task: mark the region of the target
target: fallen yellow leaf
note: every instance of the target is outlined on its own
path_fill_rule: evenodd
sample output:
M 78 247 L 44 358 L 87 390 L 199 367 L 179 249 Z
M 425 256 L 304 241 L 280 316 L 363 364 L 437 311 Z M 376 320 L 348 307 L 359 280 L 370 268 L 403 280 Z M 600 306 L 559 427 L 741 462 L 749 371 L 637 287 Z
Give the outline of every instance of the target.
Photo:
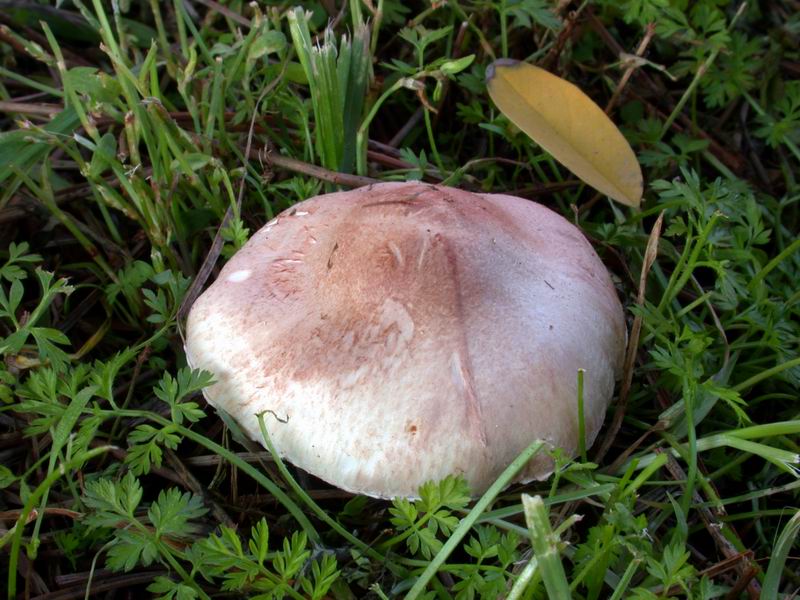
M 643 190 L 643 182 L 641 168 L 632 149 L 619 130 L 598 105 L 573 84 L 542 69 L 526 63 L 501 58 L 487 68 L 487 84 L 490 97 L 505 116 L 583 181 L 615 200 L 628 206 L 640 206 Z

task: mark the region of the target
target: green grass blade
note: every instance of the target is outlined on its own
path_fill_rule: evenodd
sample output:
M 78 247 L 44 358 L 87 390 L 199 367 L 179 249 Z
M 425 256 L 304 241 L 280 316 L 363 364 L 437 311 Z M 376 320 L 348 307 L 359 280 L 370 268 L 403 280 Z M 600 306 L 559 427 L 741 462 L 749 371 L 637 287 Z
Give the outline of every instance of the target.
M 88 451 L 73 458 L 52 471 L 27 498 L 18 518 L 11 537 L 10 562 L 9 561 L 7 588 L 9 598 L 16 598 L 16 587 L 17 567 L 22 539 L 23 529 L 35 505 L 59 478 L 71 474 L 72 470 L 78 468 L 93 458 L 114 448 L 110 446 L 102 446 Z M 6 540 L 2 539 L 0 545 L 1 549 Z
M 258 417 L 260 430 L 264 441 L 273 459 L 285 481 L 307 506 L 324 522 L 345 539 L 367 555 L 385 564 L 394 572 L 405 575 L 405 570 L 389 561 L 379 553 L 348 532 L 342 525 L 328 515 L 308 494 L 297 482 L 291 474 L 273 444 L 264 423 L 264 413 L 260 413 Z
M 406 596 L 406 600 L 414 600 L 421 595 L 430 581 L 487 508 L 504 488 L 509 485 L 514 477 L 544 446 L 543 441 L 537 440 L 532 443 L 510 464 L 484 494 L 471 510 L 461 521 L 448 540 L 422 573 Z
M 570 588 L 560 556 L 558 536 L 554 534 L 550 524 L 548 512 L 541 497 L 537 495 L 533 497 L 523 493 L 522 500 L 525 511 L 526 523 L 530 533 L 531 542 L 548 596 L 552 600 L 569 600 L 571 596 Z
M 784 528 L 774 548 L 767 570 L 761 592 L 760 600 L 771 600 L 779 598 L 779 591 L 784 568 L 790 552 L 800 531 L 800 511 L 797 511 Z

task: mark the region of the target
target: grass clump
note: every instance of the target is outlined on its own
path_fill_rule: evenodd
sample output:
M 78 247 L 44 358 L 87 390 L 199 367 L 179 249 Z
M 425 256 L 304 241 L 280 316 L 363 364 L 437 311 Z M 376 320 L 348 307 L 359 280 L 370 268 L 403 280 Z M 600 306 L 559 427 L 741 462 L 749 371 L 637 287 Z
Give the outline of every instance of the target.
M 413 7 L 395 0 L 308 3 L 301 7 L 230 2 L 92 3 L 75 0 L 54 5 L 21 2 L 0 13 L 0 488 L 0 575 L 9 598 L 77 597 L 102 591 L 159 597 L 358 598 L 789 598 L 800 585 L 797 575 L 800 281 L 800 108 L 798 18 L 793 3 L 627 2 L 453 2 Z M 417 501 L 388 503 L 350 496 L 301 477 L 268 452 L 243 444 L 235 423 L 207 414 L 200 392 L 211 376 L 187 367 L 181 348 L 181 308 L 221 255 L 231 256 L 261 224 L 294 203 L 327 189 L 409 178 L 535 198 L 574 220 L 589 236 L 613 273 L 632 320 L 629 366 L 599 442 L 571 461 L 557 454 L 553 479 L 503 491 L 502 481 L 471 505 L 463 482 L 453 477 L 424 486 Z M 578 84 L 618 122 L 639 156 L 647 182 L 642 210 L 616 207 L 578 182 L 499 113 L 485 94 L 485 67 L 500 56 L 531 61 Z

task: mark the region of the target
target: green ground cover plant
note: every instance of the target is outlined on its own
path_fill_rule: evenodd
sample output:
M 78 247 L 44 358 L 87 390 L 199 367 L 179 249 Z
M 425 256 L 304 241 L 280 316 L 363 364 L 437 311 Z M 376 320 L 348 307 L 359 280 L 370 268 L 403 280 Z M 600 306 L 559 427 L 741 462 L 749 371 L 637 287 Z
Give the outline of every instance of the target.
M 301 4 L 203 0 L 0 2 L 0 455 L 0 598 L 150 597 L 165 598 L 614 598 L 792 598 L 797 594 L 800 469 L 800 182 L 800 10 L 793 0 L 734 3 L 718 0 L 465 1 L 325 0 Z M 630 338 L 625 372 L 597 443 L 572 461 L 556 453 L 557 471 L 549 481 L 505 488 L 527 458 L 545 450 L 536 440 L 479 500 L 457 476 L 424 485 L 418 501 L 381 501 L 345 494 L 293 469 L 208 409 L 201 392 L 212 376 L 187 367 L 181 337 L 186 310 L 208 277 L 264 223 L 294 203 L 324 191 L 408 179 L 514 194 L 546 204 L 580 226 L 608 265 L 628 314 Z M 639 210 L 614 204 L 576 179 L 499 112 L 486 94 L 485 67 L 503 56 L 531 62 L 577 84 L 619 124 L 643 167 L 646 191 Z

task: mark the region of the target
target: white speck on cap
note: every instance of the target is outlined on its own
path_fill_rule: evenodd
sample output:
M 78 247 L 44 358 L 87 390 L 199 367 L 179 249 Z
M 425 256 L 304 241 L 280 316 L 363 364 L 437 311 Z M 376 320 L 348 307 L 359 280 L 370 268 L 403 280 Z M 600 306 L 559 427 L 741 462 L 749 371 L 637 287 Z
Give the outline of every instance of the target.
M 242 269 L 234 272 L 227 276 L 227 281 L 234 282 L 242 282 L 246 280 L 251 276 L 252 272 L 250 269 Z

